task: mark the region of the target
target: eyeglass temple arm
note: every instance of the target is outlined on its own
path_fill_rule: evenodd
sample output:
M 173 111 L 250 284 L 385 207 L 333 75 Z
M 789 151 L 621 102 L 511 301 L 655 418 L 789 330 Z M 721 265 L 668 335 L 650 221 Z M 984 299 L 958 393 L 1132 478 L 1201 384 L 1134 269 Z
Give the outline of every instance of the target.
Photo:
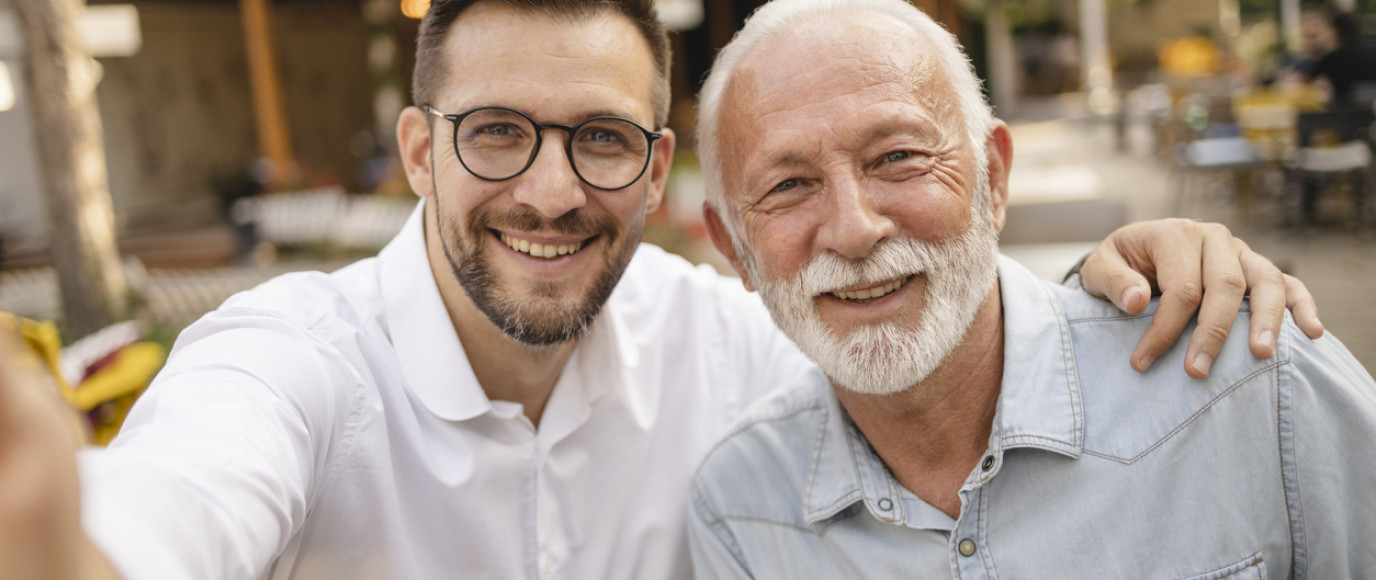
M 449 119 L 446 115 L 438 111 L 429 105 L 421 105 L 420 108 L 427 113 L 441 119 Z

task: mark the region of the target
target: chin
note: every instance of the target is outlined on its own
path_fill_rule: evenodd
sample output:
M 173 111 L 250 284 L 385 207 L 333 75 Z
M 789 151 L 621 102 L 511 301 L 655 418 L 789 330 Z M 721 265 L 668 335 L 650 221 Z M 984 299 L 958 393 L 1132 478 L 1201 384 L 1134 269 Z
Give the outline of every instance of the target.
M 842 336 L 828 326 L 816 308 L 814 287 L 843 287 L 859 280 L 806 280 L 821 271 L 838 271 L 834 265 L 809 266 L 790 280 L 759 284 L 760 293 L 776 323 L 837 386 L 865 395 L 888 395 L 902 392 L 921 383 L 941 366 L 964 340 L 997 277 L 997 236 L 987 223 L 979 223 L 957 238 L 939 244 L 906 239 L 885 241 L 865 261 L 882 261 L 891 267 L 896 262 L 908 272 L 923 272 L 926 277 L 924 304 L 917 323 L 892 321 L 855 327 Z M 842 259 L 826 253 L 813 262 Z

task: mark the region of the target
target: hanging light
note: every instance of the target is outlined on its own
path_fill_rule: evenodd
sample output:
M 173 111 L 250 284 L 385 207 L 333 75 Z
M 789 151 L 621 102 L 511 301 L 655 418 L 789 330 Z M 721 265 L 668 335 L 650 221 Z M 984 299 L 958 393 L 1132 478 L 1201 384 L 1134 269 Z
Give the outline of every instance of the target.
M 429 0 L 402 0 L 401 5 L 402 12 L 406 17 L 414 19 L 422 19 L 429 7 Z
M 16 101 L 16 97 L 14 87 L 7 63 L 0 59 L 0 112 L 8 111 L 14 108 Z

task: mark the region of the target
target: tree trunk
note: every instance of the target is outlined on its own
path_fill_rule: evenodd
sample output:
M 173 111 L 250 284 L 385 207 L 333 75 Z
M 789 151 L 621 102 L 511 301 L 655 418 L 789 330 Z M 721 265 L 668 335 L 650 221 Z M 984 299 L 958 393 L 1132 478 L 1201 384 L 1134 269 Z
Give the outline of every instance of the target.
M 100 76 L 99 65 L 85 53 L 76 24 L 85 7 L 81 0 L 11 0 L 23 30 L 29 90 L 36 121 L 35 137 L 41 162 L 48 221 L 48 244 L 58 277 L 66 327 L 72 336 L 83 336 L 125 317 L 127 289 L 117 249 L 100 118 L 94 92 Z

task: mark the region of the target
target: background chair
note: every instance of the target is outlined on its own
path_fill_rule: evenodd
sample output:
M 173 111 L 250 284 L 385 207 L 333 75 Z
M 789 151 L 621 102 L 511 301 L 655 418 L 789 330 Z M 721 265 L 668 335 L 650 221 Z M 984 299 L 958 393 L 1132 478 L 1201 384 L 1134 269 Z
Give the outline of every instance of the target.
M 1344 185 L 1352 206 L 1352 215 L 1360 225 L 1367 221 L 1365 212 L 1372 185 L 1372 140 L 1373 110 L 1368 107 L 1355 110 L 1299 114 L 1296 125 L 1296 149 L 1289 175 L 1290 188 L 1298 199 L 1299 225 L 1307 225 L 1313 221 L 1320 194 L 1340 184 Z
M 1186 204 L 1199 198 L 1216 186 L 1207 177 L 1225 172 L 1232 180 L 1227 190 L 1230 197 L 1239 189 L 1239 181 L 1245 181 L 1241 185 L 1242 190 L 1250 193 L 1252 171 L 1266 167 L 1266 161 L 1260 157 L 1246 138 L 1234 136 L 1206 137 L 1178 145 L 1176 159 L 1178 183 L 1173 215 L 1181 216 L 1186 215 Z M 1244 206 L 1251 204 L 1249 199 L 1243 199 Z

